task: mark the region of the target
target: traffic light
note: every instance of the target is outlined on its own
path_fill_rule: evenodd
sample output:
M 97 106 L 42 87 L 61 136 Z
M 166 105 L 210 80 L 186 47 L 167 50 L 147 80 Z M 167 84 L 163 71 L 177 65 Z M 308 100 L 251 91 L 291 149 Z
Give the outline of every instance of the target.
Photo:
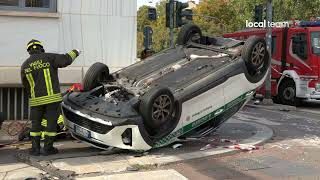
M 263 12 L 264 10 L 263 5 L 256 5 L 255 8 L 255 18 L 254 16 L 255 22 L 262 22 L 263 20 Z
M 188 19 L 189 21 L 193 21 L 192 20 L 193 13 L 191 9 L 185 9 L 189 7 L 189 4 L 188 3 L 176 2 L 176 27 L 180 27 L 187 23 Z
M 171 28 L 170 25 L 170 3 L 166 3 L 166 27 Z
M 144 33 L 143 31 L 144 37 L 144 48 L 147 49 L 152 49 L 152 40 L 153 30 L 150 26 L 146 26 L 144 29 Z
M 149 20 L 154 21 L 158 20 L 157 19 L 157 12 L 156 8 L 152 7 L 149 7 L 148 10 L 148 16 Z

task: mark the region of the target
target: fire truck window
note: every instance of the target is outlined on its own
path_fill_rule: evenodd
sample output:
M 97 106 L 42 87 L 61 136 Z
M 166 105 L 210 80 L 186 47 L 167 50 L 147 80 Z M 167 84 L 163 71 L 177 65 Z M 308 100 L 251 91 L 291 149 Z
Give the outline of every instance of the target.
M 271 51 L 273 56 L 276 52 L 277 46 L 276 48 L 277 42 L 277 38 L 278 37 L 274 36 L 272 38 L 272 42 Z
M 311 35 L 312 46 L 312 50 L 313 54 L 320 55 L 320 32 L 312 32 Z
M 300 58 L 304 60 L 308 59 L 307 58 L 307 41 L 306 37 L 307 37 L 305 33 L 301 33 L 301 34 L 294 35 L 292 38 L 292 48 L 293 54 L 295 54 Z

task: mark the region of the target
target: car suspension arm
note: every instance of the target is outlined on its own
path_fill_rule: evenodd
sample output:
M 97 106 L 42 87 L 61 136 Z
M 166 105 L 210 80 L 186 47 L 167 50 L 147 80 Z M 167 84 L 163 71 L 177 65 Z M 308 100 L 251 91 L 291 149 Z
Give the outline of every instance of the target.
M 189 47 L 193 47 L 205 49 L 217 52 L 226 54 L 230 56 L 230 57 L 234 57 L 236 54 L 229 51 L 228 51 L 221 49 L 216 48 L 207 46 L 208 45 L 204 45 L 192 42 L 188 42 L 187 45 Z

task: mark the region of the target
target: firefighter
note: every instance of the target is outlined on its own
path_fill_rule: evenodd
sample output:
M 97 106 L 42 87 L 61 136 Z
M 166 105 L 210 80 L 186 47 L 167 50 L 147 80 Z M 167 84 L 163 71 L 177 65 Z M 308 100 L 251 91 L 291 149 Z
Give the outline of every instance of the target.
M 62 100 L 62 96 L 60 92 L 60 88 L 58 76 L 58 68 L 63 68 L 73 63 L 73 62 L 79 55 L 81 51 L 73 50 L 66 54 L 60 54 L 46 53 L 40 41 L 36 40 L 31 40 L 27 45 L 27 50 L 30 56 L 23 64 L 21 68 L 21 80 L 28 93 L 29 99 L 29 104 L 31 108 L 30 117 L 32 121 L 32 125 L 30 134 L 32 145 L 30 152 L 30 155 L 40 156 L 40 141 L 42 133 L 41 123 L 43 118 L 47 118 L 47 126 L 43 134 L 45 139 L 44 140 L 43 155 L 57 154 L 58 150 L 53 147 L 54 140 L 57 133 L 57 121 L 60 115 L 60 104 Z

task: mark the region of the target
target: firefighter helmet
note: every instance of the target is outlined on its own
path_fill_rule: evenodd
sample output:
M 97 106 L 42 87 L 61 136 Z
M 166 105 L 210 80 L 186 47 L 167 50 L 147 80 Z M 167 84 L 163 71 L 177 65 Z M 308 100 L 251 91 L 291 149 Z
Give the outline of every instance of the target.
M 43 46 L 41 42 L 37 40 L 33 39 L 29 42 L 28 41 L 27 47 L 27 51 L 29 51 L 31 49 L 35 49 L 41 47 L 39 48 L 43 48 Z

